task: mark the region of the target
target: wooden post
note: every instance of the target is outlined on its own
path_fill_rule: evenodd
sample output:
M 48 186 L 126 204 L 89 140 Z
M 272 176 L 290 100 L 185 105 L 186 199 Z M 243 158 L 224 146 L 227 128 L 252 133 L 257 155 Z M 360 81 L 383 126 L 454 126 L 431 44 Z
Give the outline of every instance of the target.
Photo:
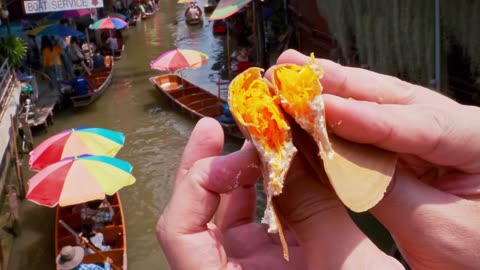
M 12 153 L 13 151 L 12 156 L 14 156 L 15 166 L 18 184 L 19 194 L 20 199 L 24 199 L 26 194 L 26 190 L 25 188 L 22 170 L 22 164 L 18 154 L 16 129 L 19 125 L 16 125 L 15 119 L 11 114 L 10 116 L 11 121 L 10 134 L 10 146 Z
M 33 142 L 33 138 L 30 127 L 26 119 L 26 114 L 25 117 L 19 117 L 20 125 L 21 123 L 24 138 L 22 138 L 22 153 L 29 153 L 34 147 Z M 26 146 L 26 151 L 24 148 L 24 143 L 26 143 L 25 148 Z

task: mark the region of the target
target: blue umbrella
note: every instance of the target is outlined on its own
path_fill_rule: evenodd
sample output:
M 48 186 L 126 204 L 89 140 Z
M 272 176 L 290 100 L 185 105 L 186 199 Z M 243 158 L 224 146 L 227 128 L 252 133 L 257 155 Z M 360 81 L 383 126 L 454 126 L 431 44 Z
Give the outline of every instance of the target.
M 43 35 L 52 36 L 59 36 L 63 37 L 70 36 L 75 36 L 81 38 L 83 38 L 84 34 L 83 33 L 71 28 L 58 24 L 46 24 L 48 25 L 43 25 L 28 31 L 27 32 L 28 35 L 37 36 L 45 36 Z

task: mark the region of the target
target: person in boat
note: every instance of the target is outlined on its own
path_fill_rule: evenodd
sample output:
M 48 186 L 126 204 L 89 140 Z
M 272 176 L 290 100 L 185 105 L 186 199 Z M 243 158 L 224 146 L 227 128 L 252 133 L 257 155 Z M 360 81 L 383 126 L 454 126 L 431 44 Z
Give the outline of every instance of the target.
M 231 112 L 228 104 L 223 104 L 222 106 L 224 113 L 221 115 L 216 117 L 216 118 L 219 122 L 226 123 L 234 123 L 235 121 Z
M 113 222 L 114 211 L 111 205 L 106 198 L 103 200 L 98 200 L 90 201 L 81 205 L 80 213 L 81 215 L 82 223 L 86 223 L 89 219 L 95 221 L 95 228 L 103 228 L 107 224 Z
M 189 19 L 190 20 L 197 20 L 201 18 L 202 12 L 199 6 L 195 4 L 197 3 L 196 2 L 192 2 L 185 12 L 185 17 Z
M 475 121 L 480 115 L 480 108 L 463 105 L 435 91 L 392 77 L 359 68 L 346 67 L 325 59 L 317 59 L 329 79 L 321 80 L 325 90 L 324 101 L 333 134 L 353 142 L 372 145 L 390 151 L 399 152 L 394 179 L 384 197 L 370 212 L 391 234 L 412 269 L 477 269 L 480 264 L 478 255 L 480 234 L 478 191 L 480 142 L 478 138 L 479 127 Z M 275 269 L 405 269 L 396 259 L 381 251 L 355 223 L 330 186 L 321 183 L 316 166 L 323 166 L 320 160 L 313 162 L 304 156 L 312 149 L 306 149 L 296 156 L 283 193 L 274 200 L 287 232 L 284 244 L 289 246 L 291 256 L 289 263 L 283 258 L 278 236 L 272 237 L 262 225 L 255 223 L 255 185 L 259 179 L 261 163 L 252 145 L 246 144 L 237 152 L 220 156 L 224 142 L 222 130 L 216 122 L 208 118 L 202 118 L 192 132 L 178 167 L 175 188 L 157 223 L 157 237 L 172 269 L 220 269 L 231 267 L 257 269 L 269 264 Z M 287 50 L 277 59 L 276 64 L 308 65 L 309 57 L 293 50 Z
M 85 95 L 87 94 L 94 89 L 93 85 L 91 83 L 86 77 L 82 75 L 82 72 L 78 69 L 74 70 L 75 77 L 69 81 L 63 83 L 69 84 L 72 88 L 74 91 L 74 95 L 77 96 Z
M 95 53 L 92 58 L 93 62 L 93 68 L 95 69 L 104 68 L 106 67 L 105 62 L 105 56 L 101 54 L 101 50 L 97 48 L 95 52 Z
M 75 66 L 74 69 L 78 68 L 78 66 L 80 66 L 89 74 L 91 74 L 91 72 L 87 62 L 86 57 L 84 53 L 79 44 L 78 39 L 77 37 L 72 37 L 70 40 L 70 44 L 67 49 L 68 50 L 68 54 L 72 62 Z
M 61 250 L 56 259 L 56 263 L 57 267 L 61 270 L 110 270 L 113 262 L 111 258 L 107 257 L 102 266 L 98 264 L 88 264 L 82 263 L 85 253 L 83 248 L 79 246 L 72 246 L 64 246 Z
M 86 242 L 88 242 L 97 248 L 101 251 L 104 251 L 111 250 L 111 246 L 109 245 L 105 245 L 103 233 L 99 232 L 96 231 L 95 226 L 95 221 L 92 219 L 88 219 L 83 223 L 82 224 L 82 231 L 79 235 L 82 239 L 83 243 L 79 243 L 83 245 L 84 245 L 86 255 L 87 254 L 91 254 L 95 253 L 93 250 L 86 245 Z
M 232 53 L 231 58 L 231 69 L 232 71 L 241 72 L 247 69 L 252 66 L 251 62 L 249 60 L 249 50 L 245 47 L 240 47 L 240 46 L 236 48 L 236 50 Z
M 118 40 L 112 30 L 110 33 L 110 35 L 105 42 L 109 49 L 115 51 L 119 49 Z

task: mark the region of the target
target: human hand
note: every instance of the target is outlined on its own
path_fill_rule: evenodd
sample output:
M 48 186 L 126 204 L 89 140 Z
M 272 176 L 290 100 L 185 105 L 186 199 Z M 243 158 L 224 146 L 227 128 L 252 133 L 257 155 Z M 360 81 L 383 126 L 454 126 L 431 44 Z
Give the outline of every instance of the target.
M 291 256 L 290 262 L 285 261 L 282 256 L 282 249 L 277 235 L 268 234 L 264 226 L 254 223 L 256 193 L 255 184 L 260 174 L 258 157 L 254 149 L 248 144 L 239 151 L 221 157 L 223 145 L 223 133 L 217 121 L 210 118 L 204 118 L 198 122 L 186 146 L 178 168 L 175 186 L 170 201 L 160 217 L 157 226 L 157 237 L 172 269 L 306 269 L 302 250 L 293 239 L 288 239 Z M 216 225 L 211 222 L 216 212 Z
M 109 257 L 108 256 L 105 260 L 105 262 L 109 264 L 113 264 L 113 260 Z
M 476 119 L 480 114 L 480 108 L 461 105 L 450 99 L 428 89 L 410 84 L 397 79 L 361 69 L 344 67 L 327 60 L 317 60 L 325 71 L 325 76 L 321 81 L 324 88 L 324 98 L 327 123 L 331 123 L 330 127 L 331 131 L 343 138 L 360 143 L 372 144 L 385 149 L 400 153 L 399 161 L 391 190 L 379 204 L 371 211 L 386 227 L 391 233 L 405 258 L 413 269 L 470 269 L 480 265 L 480 258 L 477 254 L 480 249 L 480 219 L 478 215 L 480 204 L 473 200 L 479 198 L 480 182 L 480 165 L 477 161 L 477 157 L 480 152 L 480 142 L 477 135 L 480 131 L 480 125 Z M 288 50 L 279 57 L 277 64 L 292 63 L 303 65 L 308 62 L 308 57 L 292 50 Z M 323 219 L 325 223 L 339 220 L 331 217 Z M 317 227 L 325 226 L 321 222 L 312 224 Z M 345 230 L 339 238 L 345 237 Z

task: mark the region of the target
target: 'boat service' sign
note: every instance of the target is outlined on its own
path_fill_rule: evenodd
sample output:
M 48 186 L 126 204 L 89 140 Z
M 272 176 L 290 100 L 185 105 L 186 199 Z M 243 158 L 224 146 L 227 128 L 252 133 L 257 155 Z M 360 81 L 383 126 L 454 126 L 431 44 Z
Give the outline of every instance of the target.
M 36 13 L 51 12 L 67 10 L 87 9 L 92 8 L 99 8 L 103 7 L 103 0 L 25 0 L 24 2 L 25 14 Z

